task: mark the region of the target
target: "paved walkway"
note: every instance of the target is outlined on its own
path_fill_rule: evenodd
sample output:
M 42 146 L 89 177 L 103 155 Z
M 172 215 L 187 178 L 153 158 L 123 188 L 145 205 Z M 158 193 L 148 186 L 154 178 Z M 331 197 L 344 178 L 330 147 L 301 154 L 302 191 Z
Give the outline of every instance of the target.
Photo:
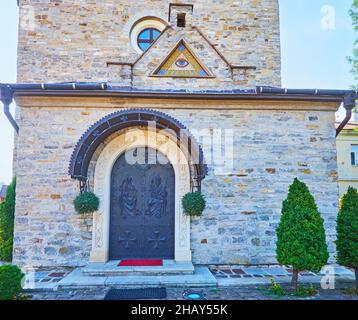
M 292 274 L 292 269 L 280 266 L 254 266 L 250 267 L 236 266 L 213 266 L 209 268 L 212 274 L 210 281 L 217 281 L 212 286 L 225 287 L 230 287 L 260 285 L 267 285 L 271 283 L 271 279 L 274 279 L 277 283 L 286 284 L 290 283 Z M 81 276 L 80 269 L 54 269 L 50 270 L 37 270 L 34 275 L 29 277 L 29 288 L 34 288 L 37 290 L 51 290 L 56 289 L 59 283 L 66 283 L 71 285 L 76 289 L 75 283 L 83 285 L 86 281 L 94 286 L 119 285 L 127 285 L 132 277 L 137 284 L 142 282 L 144 286 L 153 283 L 152 278 L 157 278 L 154 276 L 146 276 L 144 282 L 143 277 L 129 276 L 124 277 L 108 277 L 102 280 L 102 277 L 88 276 Z M 343 281 L 354 281 L 355 276 L 353 271 L 340 266 L 331 266 L 322 273 L 305 272 L 301 272 L 299 278 L 300 282 L 319 284 L 324 276 L 331 275 L 334 281 L 338 280 Z M 183 279 L 181 283 L 185 283 L 185 277 L 193 277 L 189 275 L 173 276 L 165 276 L 161 275 L 160 283 L 169 286 L 175 282 L 179 282 L 177 278 Z M 203 270 L 202 275 L 198 279 L 196 287 L 210 282 L 206 280 L 211 276 L 209 272 Z M 33 279 L 35 282 L 35 287 L 33 284 Z M 187 283 L 192 283 L 188 280 Z M 126 280 L 124 284 L 123 280 Z
M 24 288 L 29 288 L 39 290 L 53 290 L 57 287 L 59 282 L 69 275 L 74 269 L 72 268 L 56 268 L 58 269 L 41 270 L 37 270 L 33 274 L 31 270 L 27 276 L 27 280 Z
M 268 285 L 254 286 L 245 286 L 234 288 L 194 288 L 191 290 L 205 294 L 204 295 L 207 300 L 298 300 L 358 300 L 358 296 L 347 295 L 343 293 L 342 288 L 346 288 L 348 284 L 342 285 L 333 290 L 323 290 L 318 286 L 316 286 L 318 292 L 316 296 L 300 298 L 293 296 L 276 296 L 270 293 Z M 49 291 L 31 292 L 32 298 L 34 300 L 103 300 L 109 288 L 102 288 L 100 289 L 91 289 L 56 291 Z M 189 288 L 167 288 L 167 298 L 164 300 L 183 300 L 183 295 Z M 352 286 L 353 282 L 349 285 Z
M 221 287 L 241 285 L 266 284 L 270 283 L 272 278 L 279 283 L 290 283 L 292 276 L 292 269 L 276 265 L 270 266 L 251 266 L 247 267 L 239 266 L 221 266 L 211 267 L 210 269 L 218 281 L 218 286 Z M 355 275 L 353 271 L 340 266 L 328 266 L 319 273 L 310 272 L 306 271 L 299 274 L 299 280 L 304 283 L 320 283 L 323 277 L 332 276 L 333 281 L 338 280 L 354 281 Z
M 323 273 L 303 272 L 300 275 L 300 283 L 305 284 L 313 284 L 319 293 L 313 297 L 299 298 L 291 295 L 282 297 L 272 296 L 269 289 L 272 278 L 276 283 L 281 283 L 284 288 L 288 289 L 291 280 L 292 270 L 289 268 L 278 266 L 259 266 L 254 267 L 232 266 L 212 266 L 210 269 L 212 276 L 217 282 L 215 287 L 194 288 L 189 285 L 183 285 L 174 287 L 170 285 L 170 281 L 162 284 L 167 290 L 169 300 L 182 300 L 184 292 L 189 289 L 196 291 L 203 292 L 207 299 L 224 300 L 251 300 L 298 299 L 321 300 L 358 300 L 358 296 L 346 295 L 342 289 L 354 287 L 354 274 L 351 270 L 338 266 L 332 266 Z M 80 270 L 76 270 L 63 268 L 64 269 L 39 270 L 29 277 L 31 290 L 25 290 L 25 292 L 30 294 L 34 300 L 103 300 L 106 294 L 111 286 L 102 285 L 91 288 L 69 288 L 65 289 L 57 288 L 59 283 L 64 279 L 70 278 Z M 323 276 L 327 276 L 327 274 L 331 275 L 336 288 L 332 290 L 322 290 L 320 283 Z M 184 284 L 186 275 L 182 275 L 183 282 Z M 36 281 L 34 289 L 32 280 Z M 179 277 L 177 276 L 166 276 L 169 277 Z

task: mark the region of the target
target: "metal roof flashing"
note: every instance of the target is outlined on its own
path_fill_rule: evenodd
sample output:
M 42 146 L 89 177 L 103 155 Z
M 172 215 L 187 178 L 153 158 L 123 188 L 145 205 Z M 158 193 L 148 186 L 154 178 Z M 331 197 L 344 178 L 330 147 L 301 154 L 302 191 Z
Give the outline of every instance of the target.
M 15 96 L 111 96 L 145 98 L 164 98 L 168 99 L 172 98 L 193 99 L 256 99 L 260 100 L 265 99 L 281 100 L 316 101 L 343 102 L 345 97 L 349 95 L 356 95 L 356 92 L 351 90 L 334 90 L 312 89 L 289 89 L 265 86 L 259 86 L 254 88 L 226 90 L 191 90 L 175 89 L 163 90 L 147 89 L 122 86 L 120 84 L 100 82 L 65 82 L 67 83 L 21 84 L 0 84 L 0 87 L 5 87 L 10 88 Z

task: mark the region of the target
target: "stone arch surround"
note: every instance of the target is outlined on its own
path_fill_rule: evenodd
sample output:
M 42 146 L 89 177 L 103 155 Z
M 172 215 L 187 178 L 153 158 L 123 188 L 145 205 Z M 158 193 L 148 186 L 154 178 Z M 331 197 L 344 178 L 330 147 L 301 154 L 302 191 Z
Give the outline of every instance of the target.
M 157 131 L 151 132 L 138 127 L 135 127 L 120 134 L 110 141 L 103 149 L 99 155 L 94 168 L 94 191 L 98 196 L 100 200 L 100 208 L 93 216 L 93 225 L 92 250 L 90 256 L 90 262 L 100 262 L 104 263 L 108 261 L 109 251 L 110 204 L 110 182 L 112 168 L 115 162 L 121 154 L 127 150 L 137 147 L 149 147 L 158 150 L 168 158 L 174 168 L 175 178 L 175 251 L 175 261 L 186 262 L 191 262 L 190 237 L 190 218 L 184 214 L 181 205 L 181 199 L 186 193 L 190 191 L 190 167 L 185 155 L 175 142 L 170 139 L 164 134 Z

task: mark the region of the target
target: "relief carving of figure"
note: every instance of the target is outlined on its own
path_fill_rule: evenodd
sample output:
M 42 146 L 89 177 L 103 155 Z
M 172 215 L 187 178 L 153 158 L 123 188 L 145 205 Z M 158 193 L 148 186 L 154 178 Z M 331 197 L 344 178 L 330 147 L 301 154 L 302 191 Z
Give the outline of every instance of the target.
M 153 217 L 160 217 L 165 214 L 167 205 L 167 188 L 162 186 L 162 182 L 160 177 L 158 174 L 151 182 L 151 187 L 150 196 L 147 202 L 147 210 L 146 214 Z
M 132 177 L 128 177 L 123 180 L 123 181 L 119 191 L 120 191 L 119 203 L 120 207 L 120 212 L 122 216 L 133 216 L 137 215 L 137 191 L 133 183 Z

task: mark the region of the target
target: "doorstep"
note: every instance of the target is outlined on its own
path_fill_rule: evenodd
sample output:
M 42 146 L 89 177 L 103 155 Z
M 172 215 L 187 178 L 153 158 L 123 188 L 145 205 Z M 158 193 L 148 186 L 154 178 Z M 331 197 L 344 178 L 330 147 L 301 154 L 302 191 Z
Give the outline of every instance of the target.
M 173 260 L 163 260 L 163 266 L 118 266 L 120 261 L 110 261 L 106 263 L 90 263 L 82 269 L 82 274 L 90 276 L 106 276 L 129 275 L 187 275 L 194 274 L 194 265 L 190 262 L 177 262 Z
M 70 289 L 86 288 L 101 287 L 110 287 L 114 288 L 118 287 L 125 288 L 133 288 L 146 286 L 147 287 L 189 287 L 217 287 L 217 280 L 207 267 L 197 266 L 192 274 L 183 274 L 179 275 L 171 274 L 159 274 L 155 275 L 135 274 L 125 274 L 125 273 L 114 275 L 99 275 L 95 276 L 83 273 L 86 268 L 80 268 L 76 269 L 59 282 L 56 289 L 63 289 L 61 290 Z

